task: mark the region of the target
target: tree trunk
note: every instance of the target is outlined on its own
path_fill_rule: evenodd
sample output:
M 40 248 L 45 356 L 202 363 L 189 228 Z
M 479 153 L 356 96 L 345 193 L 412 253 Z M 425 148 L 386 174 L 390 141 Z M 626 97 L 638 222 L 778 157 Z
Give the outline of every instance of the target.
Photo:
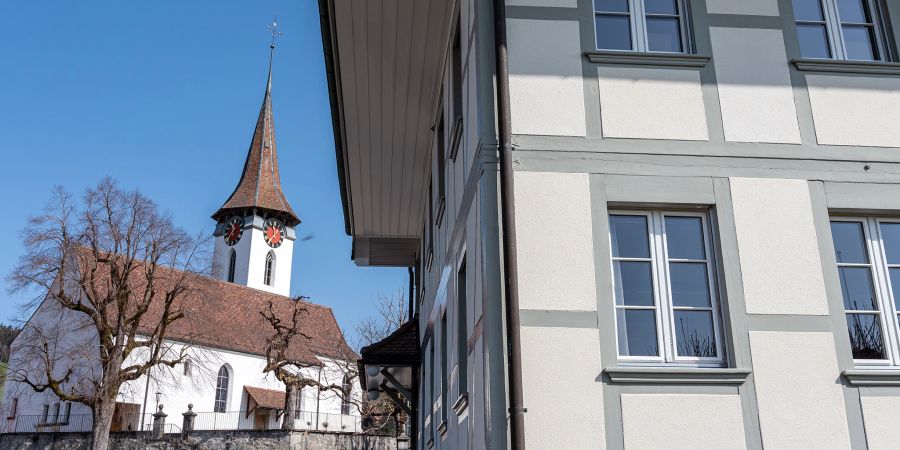
M 300 390 L 296 388 L 293 384 L 286 384 L 286 393 L 283 418 L 281 428 L 283 430 L 293 430 L 295 427 L 295 418 L 297 413 L 296 408 L 299 403 L 297 398 L 300 394 Z
M 109 438 L 115 407 L 115 395 L 110 399 L 103 399 L 99 401 L 94 405 L 93 410 L 92 450 L 107 450 L 109 446 Z

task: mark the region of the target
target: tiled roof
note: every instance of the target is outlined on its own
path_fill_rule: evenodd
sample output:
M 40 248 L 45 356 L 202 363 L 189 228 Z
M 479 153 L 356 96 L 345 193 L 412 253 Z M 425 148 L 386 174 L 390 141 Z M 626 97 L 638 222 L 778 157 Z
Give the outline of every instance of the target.
M 263 101 L 241 177 L 234 191 L 226 202 L 212 217 L 217 220 L 236 213 L 241 214 L 254 209 L 266 211 L 281 217 L 288 225 L 293 226 L 300 222 L 283 193 L 280 181 L 271 98 L 271 63 Z
M 274 390 L 248 386 L 244 386 L 244 388 L 248 394 L 249 398 L 253 400 L 256 404 L 256 408 L 283 410 L 285 405 L 285 397 L 286 395 L 284 391 Z
M 387 337 L 361 349 L 361 358 L 360 363 L 366 364 L 389 365 L 416 364 L 419 360 L 418 325 L 417 320 L 413 319 L 403 324 Z

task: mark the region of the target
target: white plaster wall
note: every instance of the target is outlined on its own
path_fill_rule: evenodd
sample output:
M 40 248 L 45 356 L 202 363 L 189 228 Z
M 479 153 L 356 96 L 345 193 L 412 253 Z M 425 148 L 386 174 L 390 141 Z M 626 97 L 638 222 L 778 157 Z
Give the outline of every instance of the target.
M 585 136 L 586 132 L 582 68 L 580 49 L 579 25 L 576 21 L 534 20 L 508 19 L 510 102 L 513 134 Z
M 687 450 L 714 449 L 741 449 L 746 448 L 741 404 L 739 395 L 692 395 L 652 394 L 623 394 L 621 398 L 624 441 L 627 449 L 683 449 Z
M 731 178 L 730 183 L 745 299 L 747 312 L 751 314 L 793 314 L 828 315 L 828 310 L 821 262 L 808 187 L 806 180 Z
M 514 176 L 518 248 L 520 303 L 521 309 L 585 310 L 595 310 L 597 305 L 589 181 L 588 174 L 575 174 L 517 171 Z
M 526 447 L 537 449 L 595 450 L 605 448 L 605 437 L 602 384 L 598 379 L 601 369 L 598 329 L 554 327 L 521 327 L 524 402 L 528 409 L 525 419 Z
M 710 31 L 725 138 L 728 141 L 746 142 L 801 143 L 797 116 L 781 30 L 722 28 L 712 27 Z M 729 4 L 741 4 L 732 0 Z
M 707 13 L 713 14 L 757 15 L 768 16 L 775 16 L 779 15 L 779 10 L 777 0 L 706 0 Z
M 842 145 L 900 147 L 900 132 L 896 126 L 900 121 L 900 79 L 883 77 L 863 77 L 806 75 L 814 122 L 816 127 L 817 143 L 824 145 Z
M 699 72 L 694 70 L 656 69 L 624 67 L 598 67 L 602 132 L 604 137 L 683 140 L 709 140 Z
M 897 425 L 898 411 L 900 411 L 900 397 L 890 396 L 862 396 L 860 400 L 862 409 L 867 443 L 870 450 L 891 449 L 896 449 L 900 440 L 900 429 Z
M 765 448 L 806 449 L 851 449 L 843 394 L 833 337 L 830 332 L 776 332 L 750 331 L 749 335 L 753 370 L 763 444 Z

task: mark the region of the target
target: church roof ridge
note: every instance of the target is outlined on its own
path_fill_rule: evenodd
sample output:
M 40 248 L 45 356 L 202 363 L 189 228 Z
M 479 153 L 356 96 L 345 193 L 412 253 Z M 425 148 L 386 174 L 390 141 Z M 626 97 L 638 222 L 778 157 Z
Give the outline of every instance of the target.
M 278 164 L 271 96 L 272 72 L 272 63 L 274 52 L 274 43 L 270 48 L 269 66 L 265 93 L 240 179 L 232 194 L 212 217 L 217 220 L 221 219 L 231 214 L 257 210 L 273 213 L 281 218 L 290 226 L 296 226 L 301 221 L 294 212 L 282 190 Z

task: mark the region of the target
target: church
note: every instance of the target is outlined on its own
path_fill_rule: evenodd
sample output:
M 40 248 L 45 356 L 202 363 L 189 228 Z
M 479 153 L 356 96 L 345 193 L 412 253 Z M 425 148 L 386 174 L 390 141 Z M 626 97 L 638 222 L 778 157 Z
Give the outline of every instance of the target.
M 271 57 L 263 101 L 237 187 L 211 218 L 216 221 L 212 277 L 189 275 L 196 290 L 193 320 L 175 322 L 166 337 L 173 349 L 185 348 L 189 357 L 175 367 L 157 367 L 148 375 L 124 384 L 118 393 L 112 431 L 148 430 L 152 423 L 152 415 L 161 405 L 172 426 L 181 425 L 182 414 L 190 409 L 196 414 L 195 430 L 271 429 L 280 427 L 285 405 L 285 386 L 270 373 L 265 374 L 267 339 L 273 329 L 260 313 L 269 305 L 284 310 L 301 301 L 307 313 L 300 316 L 300 328 L 306 339 L 293 340 L 287 353 L 301 356 L 308 364 L 302 375 L 322 385 L 341 386 L 341 394 L 308 386 L 301 390 L 297 403 L 294 428 L 343 432 L 361 432 L 358 385 L 353 382 L 356 355 L 347 344 L 330 308 L 290 297 L 293 246 L 300 221 L 282 190 L 277 156 L 271 92 L 272 66 Z M 82 404 L 62 402 L 50 391 L 36 392 L 27 385 L 9 379 L 3 392 L 0 432 L 61 432 L 90 431 L 92 424 L 90 408 Z M 97 340 L 96 331 L 76 325 L 82 318 L 46 299 L 27 321 L 25 328 L 56 334 L 62 340 L 88 342 Z M 9 372 L 39 370 L 21 349 L 24 332 L 12 345 Z

